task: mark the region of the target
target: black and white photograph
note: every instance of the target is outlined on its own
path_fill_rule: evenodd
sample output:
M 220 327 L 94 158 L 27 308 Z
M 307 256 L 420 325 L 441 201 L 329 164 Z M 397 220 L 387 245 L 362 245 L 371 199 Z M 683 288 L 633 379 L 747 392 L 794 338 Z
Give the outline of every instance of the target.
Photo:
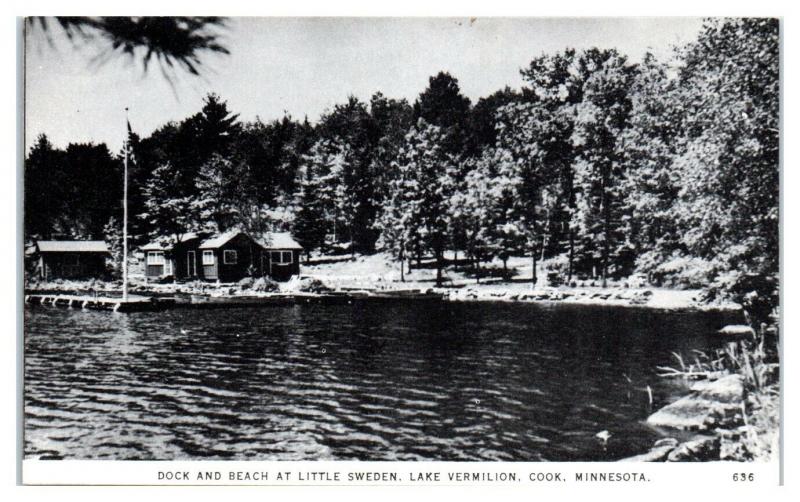
M 21 265 L 23 282 L 22 457 L 25 461 L 363 461 L 508 462 L 718 462 L 776 464 L 781 454 L 780 259 L 781 19 L 768 17 L 34 17 L 22 20 L 24 48 L 24 148 Z

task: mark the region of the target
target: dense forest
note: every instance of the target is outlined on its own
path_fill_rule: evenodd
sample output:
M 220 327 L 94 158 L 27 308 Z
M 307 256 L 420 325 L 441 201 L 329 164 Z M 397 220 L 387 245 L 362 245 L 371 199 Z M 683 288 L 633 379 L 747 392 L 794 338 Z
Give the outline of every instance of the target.
M 287 116 L 274 121 L 242 121 L 220 96 L 209 94 L 200 112 L 181 121 L 167 123 L 145 138 L 130 133 L 131 238 L 134 246 L 157 236 L 176 238 L 189 231 L 239 228 L 258 233 L 268 230 L 290 230 L 308 252 L 392 253 L 401 263 L 429 256 L 441 274 L 446 250 L 459 253 L 479 267 L 482 261 L 527 255 L 535 265 L 546 259 L 548 270 L 567 283 L 579 277 L 595 277 L 599 282 L 641 273 L 653 284 L 704 287 L 711 293 L 738 297 L 756 290 L 765 310 L 776 304 L 779 248 L 779 22 L 774 19 L 708 19 L 697 39 L 663 62 L 648 54 L 639 63 L 612 49 L 569 50 L 535 57 L 521 72 L 525 84 L 519 90 L 504 88 L 473 103 L 461 93 L 456 77 L 444 72 L 434 75 L 413 103 L 375 93 L 367 103 L 352 96 L 312 122 Z M 25 231 L 27 240 L 56 237 L 121 239 L 122 152 L 110 152 L 106 145 L 72 144 L 59 150 L 41 133 L 25 160 Z

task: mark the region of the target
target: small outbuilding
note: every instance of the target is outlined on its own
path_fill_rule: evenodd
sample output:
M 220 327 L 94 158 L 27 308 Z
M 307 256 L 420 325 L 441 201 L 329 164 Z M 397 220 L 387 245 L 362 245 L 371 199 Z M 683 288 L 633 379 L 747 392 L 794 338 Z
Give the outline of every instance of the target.
M 36 243 L 35 251 L 38 255 L 38 265 L 40 277 L 45 280 L 69 279 L 102 278 L 106 273 L 106 261 L 111 255 L 107 244 L 103 241 L 61 240 L 43 240 Z
M 263 249 L 262 253 L 261 266 L 262 274 L 267 275 L 278 281 L 284 281 L 289 280 L 291 276 L 299 274 L 299 268 L 300 256 L 303 250 L 302 246 L 287 232 L 272 232 L 263 235 L 259 242 Z

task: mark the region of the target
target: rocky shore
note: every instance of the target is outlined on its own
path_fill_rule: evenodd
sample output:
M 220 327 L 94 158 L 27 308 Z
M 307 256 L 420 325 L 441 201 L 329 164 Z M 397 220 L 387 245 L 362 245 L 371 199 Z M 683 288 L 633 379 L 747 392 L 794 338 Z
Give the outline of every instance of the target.
M 454 287 L 438 288 L 427 282 L 368 280 L 362 277 L 304 275 L 283 283 L 278 283 L 267 278 L 245 278 L 237 283 L 223 284 L 202 282 L 168 283 L 163 284 L 138 280 L 131 281 L 130 291 L 137 294 L 159 296 L 182 295 L 209 295 L 217 297 L 279 293 L 339 291 L 357 290 L 382 292 L 397 290 L 408 290 L 431 291 L 443 295 L 444 300 L 464 302 L 475 301 L 579 304 L 678 310 L 740 310 L 740 305 L 724 303 L 708 304 L 702 301 L 698 291 L 657 288 L 595 287 L 541 287 L 531 288 L 530 284 L 517 282 L 482 284 L 468 284 Z M 121 281 L 82 281 L 33 282 L 26 285 L 26 292 L 66 293 L 85 294 L 94 292 L 101 293 L 120 293 Z
M 764 403 L 752 393 L 747 391 L 743 377 L 738 374 L 713 375 L 710 379 L 698 381 L 691 385 L 689 394 L 658 410 L 647 418 L 646 423 L 663 431 L 667 436 L 655 442 L 649 452 L 621 460 L 625 462 L 724 461 L 763 460 L 770 458 L 760 458 L 762 452 L 777 452 L 778 431 L 774 430 L 765 436 L 759 428 L 757 417 L 748 417 L 748 409 L 756 409 L 757 414 L 765 405 L 777 405 L 777 403 Z M 681 441 L 669 435 L 671 430 L 676 436 L 685 435 L 687 431 L 694 433 L 688 440 Z
M 588 287 L 531 288 L 530 285 L 515 283 L 491 285 L 471 285 L 456 289 L 441 289 L 450 301 L 494 301 L 517 302 L 553 302 L 590 305 L 601 305 L 631 307 L 644 307 L 660 309 L 703 310 L 740 310 L 740 306 L 730 303 L 707 304 L 701 300 L 697 290 L 674 290 L 658 288 Z

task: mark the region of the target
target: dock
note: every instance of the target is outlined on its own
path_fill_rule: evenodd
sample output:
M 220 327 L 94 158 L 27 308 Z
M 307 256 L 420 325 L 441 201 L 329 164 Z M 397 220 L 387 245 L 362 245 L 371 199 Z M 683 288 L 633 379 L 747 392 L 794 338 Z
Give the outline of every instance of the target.
M 87 310 L 100 310 L 116 312 L 140 312 L 161 311 L 174 308 L 205 309 L 248 307 L 284 306 L 301 304 L 348 305 L 356 303 L 422 301 L 443 301 L 443 294 L 419 291 L 379 291 L 354 290 L 317 293 L 294 293 L 263 295 L 243 295 L 215 296 L 194 294 L 187 297 L 167 297 L 130 295 L 126 301 L 120 296 L 103 296 L 50 293 L 31 293 L 24 295 L 25 303 L 30 305 L 53 306 Z
M 132 295 L 125 299 L 121 297 L 111 297 L 84 295 L 50 294 L 25 294 L 25 304 L 46 305 L 89 310 L 104 310 L 116 312 L 137 312 L 163 310 L 175 304 L 173 299 L 159 299 L 142 296 Z

